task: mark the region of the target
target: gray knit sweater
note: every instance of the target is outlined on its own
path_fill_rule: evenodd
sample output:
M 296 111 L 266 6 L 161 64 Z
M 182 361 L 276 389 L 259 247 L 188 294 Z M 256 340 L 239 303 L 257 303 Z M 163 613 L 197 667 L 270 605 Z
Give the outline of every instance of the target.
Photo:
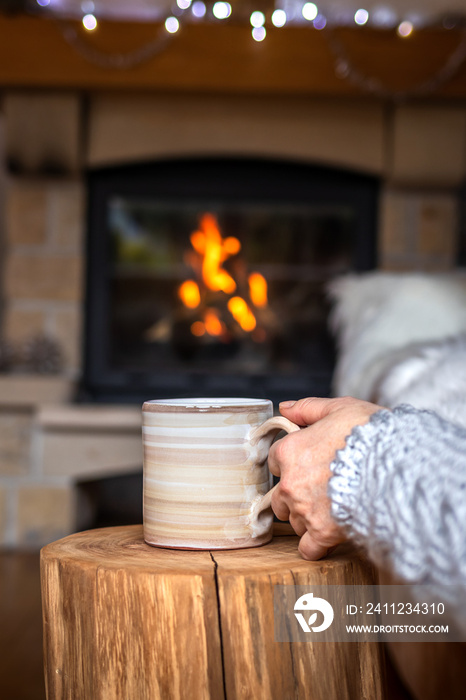
M 329 482 L 329 491 L 334 519 L 345 528 L 349 536 L 364 546 L 373 562 L 391 571 L 406 581 L 426 585 L 434 592 L 440 592 L 454 603 L 460 617 L 466 616 L 466 429 L 445 421 L 433 412 L 419 410 L 407 405 L 401 405 L 392 411 L 382 410 L 374 414 L 366 425 L 355 427 L 346 442 L 346 447 L 339 451 L 331 467 L 333 474 Z

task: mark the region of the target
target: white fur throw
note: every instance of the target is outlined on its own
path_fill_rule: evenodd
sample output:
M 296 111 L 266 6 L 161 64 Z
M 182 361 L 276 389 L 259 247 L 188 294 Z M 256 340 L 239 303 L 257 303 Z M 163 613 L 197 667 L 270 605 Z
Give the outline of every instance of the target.
M 411 345 L 392 356 L 392 365 L 387 370 L 375 392 L 377 401 L 381 405 L 392 408 L 402 403 L 408 403 L 418 408 L 433 410 L 446 419 L 466 427 L 466 333 L 454 338 L 435 342 Z
M 401 402 L 408 402 L 418 407 L 433 407 L 434 398 L 424 405 L 419 405 L 420 393 L 425 397 L 430 391 L 427 386 L 420 388 L 418 384 L 435 378 L 437 391 L 450 373 L 459 378 L 464 363 L 462 392 L 466 386 L 466 342 L 464 338 L 454 341 L 449 340 L 466 332 L 466 276 L 462 270 L 448 274 L 396 273 L 377 272 L 340 277 L 331 282 L 328 291 L 334 306 L 330 322 L 337 339 L 339 353 L 334 379 L 334 395 L 349 395 L 368 400 L 375 400 L 389 407 Z

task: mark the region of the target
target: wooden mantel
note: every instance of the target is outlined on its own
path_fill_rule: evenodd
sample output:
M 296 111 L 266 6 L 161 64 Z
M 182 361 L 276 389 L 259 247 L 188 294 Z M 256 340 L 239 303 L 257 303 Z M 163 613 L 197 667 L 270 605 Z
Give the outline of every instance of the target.
M 15 17 L 0 16 L 0 86 L 4 88 L 33 88 L 99 90 L 163 90 L 296 95 L 352 96 L 361 94 L 361 90 L 345 79 L 338 78 L 335 73 L 335 57 L 329 46 L 329 30 L 319 31 L 306 27 L 269 28 L 265 42 L 253 42 L 249 26 L 226 23 L 187 25 L 171 40 L 163 52 L 130 69 L 114 69 L 93 64 L 65 40 L 63 25 L 54 20 L 20 15 Z M 408 39 L 401 39 L 395 33 L 365 28 L 342 28 L 334 31 L 353 67 L 364 74 L 380 80 L 389 90 L 404 91 L 430 78 L 442 68 L 461 40 L 461 32 L 432 29 L 417 32 Z M 126 53 L 149 43 L 161 27 L 155 24 L 111 22 L 101 22 L 95 33 L 87 33 L 78 22 L 73 24 L 80 41 L 85 45 L 104 54 Z M 463 65 L 455 76 L 434 94 L 440 98 L 466 98 L 466 65 Z

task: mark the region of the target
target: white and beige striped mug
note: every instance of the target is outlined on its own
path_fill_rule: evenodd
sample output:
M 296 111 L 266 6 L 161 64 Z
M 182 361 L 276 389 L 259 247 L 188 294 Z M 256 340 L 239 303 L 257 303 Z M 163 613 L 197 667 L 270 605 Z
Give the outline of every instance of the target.
M 143 445 L 144 449 L 143 504 L 144 539 L 148 544 L 161 547 L 191 549 L 233 549 L 259 546 L 272 539 L 273 514 L 270 507 L 272 478 L 267 467 L 268 451 L 275 435 L 280 431 L 293 432 L 300 428 L 283 417 L 273 417 L 272 401 L 259 399 L 222 398 L 216 399 L 197 398 L 146 401 L 143 406 Z

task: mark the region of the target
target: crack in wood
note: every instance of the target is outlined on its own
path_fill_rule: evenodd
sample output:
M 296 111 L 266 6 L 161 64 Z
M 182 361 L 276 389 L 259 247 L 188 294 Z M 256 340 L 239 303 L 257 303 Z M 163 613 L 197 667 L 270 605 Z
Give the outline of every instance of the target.
M 208 552 L 214 565 L 214 577 L 216 593 L 218 614 L 218 623 L 219 629 L 220 647 L 221 657 L 222 675 L 223 689 L 224 699 L 227 700 L 226 686 L 225 671 L 225 667 L 224 648 L 222 627 L 221 614 L 221 608 L 219 588 L 218 573 L 218 564 L 215 559 L 211 551 Z

